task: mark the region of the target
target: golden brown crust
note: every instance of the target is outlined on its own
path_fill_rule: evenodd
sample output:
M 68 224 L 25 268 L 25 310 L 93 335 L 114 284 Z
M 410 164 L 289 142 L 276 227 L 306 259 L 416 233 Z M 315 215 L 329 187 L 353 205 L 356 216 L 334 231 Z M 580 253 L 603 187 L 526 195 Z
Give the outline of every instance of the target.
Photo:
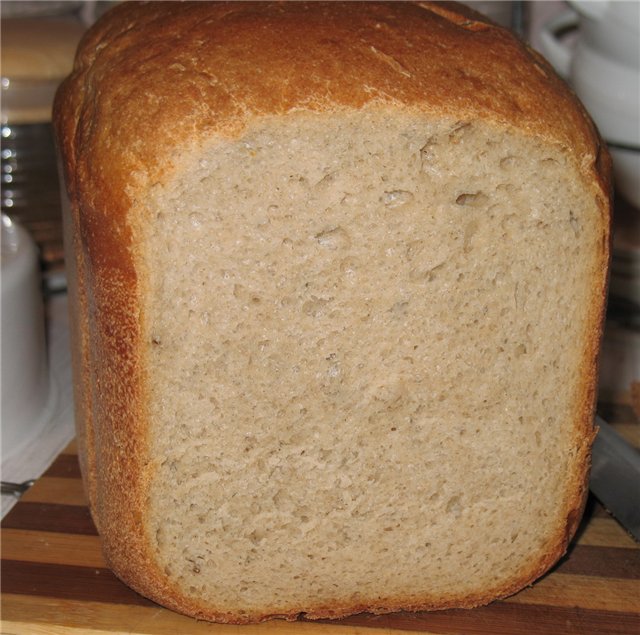
M 149 552 L 143 533 L 146 439 L 143 370 L 140 366 L 139 285 L 132 237 L 144 214 L 143 192 L 173 168 L 176 152 L 207 137 L 239 135 L 255 118 L 301 111 L 327 113 L 370 108 L 408 110 L 465 120 L 480 119 L 515 129 L 562 147 L 575 162 L 601 205 L 603 232 L 601 268 L 593 273 L 601 297 L 592 305 L 594 330 L 583 363 L 584 380 L 575 432 L 576 470 L 567 500 L 567 521 L 547 548 L 545 556 L 502 588 L 488 589 L 486 594 L 455 601 L 437 597 L 418 602 L 410 598 L 391 599 L 382 606 L 359 605 L 317 607 L 307 618 L 338 617 L 363 610 L 379 613 L 403 609 L 428 609 L 476 606 L 517 591 L 547 570 L 564 552 L 578 522 L 586 494 L 595 392 L 596 362 L 603 312 L 608 254 L 610 166 L 595 129 L 576 98 L 543 59 L 507 32 L 470 11 L 449 3 L 341 3 L 126 3 L 114 8 L 86 34 L 78 52 L 74 71 L 57 94 L 54 116 L 71 203 L 67 220 L 78 282 L 75 366 L 78 397 L 78 429 L 82 440 L 83 470 L 94 518 L 101 531 L 108 560 L 120 577 L 140 592 L 172 608 L 197 617 L 224 622 L 260 621 L 278 616 L 293 620 L 299 613 L 253 615 L 243 619 L 202 606 L 170 589 Z
M 139 174 L 152 178 L 169 166 L 176 146 L 201 134 L 237 135 L 255 116 L 285 113 L 297 109 L 321 112 L 379 104 L 501 122 L 560 143 L 588 164 L 597 160 L 595 131 L 574 97 L 546 62 L 506 31 L 479 19 L 473 21 L 435 3 L 402 4 L 354 3 L 289 3 L 184 3 L 125 3 L 117 7 L 84 38 L 71 81 L 82 77 L 81 102 L 84 117 L 101 125 L 80 126 L 79 146 L 99 153 L 101 166 L 110 162 L 110 176 Z M 130 132 L 135 130 L 136 144 L 131 143 Z M 61 100 L 70 91 L 63 87 Z

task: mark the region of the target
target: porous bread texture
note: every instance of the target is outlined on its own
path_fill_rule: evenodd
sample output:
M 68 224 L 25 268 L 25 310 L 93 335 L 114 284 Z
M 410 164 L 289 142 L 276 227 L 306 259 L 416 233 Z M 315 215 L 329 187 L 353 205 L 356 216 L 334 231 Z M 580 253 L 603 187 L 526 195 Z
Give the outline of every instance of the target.
M 201 616 L 232 621 L 256 620 L 268 615 L 337 615 L 365 608 L 376 611 L 413 607 L 472 606 L 516 590 L 544 571 L 565 547 L 567 518 L 580 504 L 589 439 L 582 418 L 589 395 L 585 364 L 591 354 L 595 279 L 600 279 L 602 230 L 599 210 L 571 156 L 545 141 L 493 123 L 372 109 L 338 114 L 303 113 L 257 119 L 238 139 L 219 140 L 182 159 L 185 168 L 148 192 L 149 219 L 139 229 L 138 270 L 146 272 L 142 280 L 143 360 L 149 412 L 145 535 L 176 599 Z

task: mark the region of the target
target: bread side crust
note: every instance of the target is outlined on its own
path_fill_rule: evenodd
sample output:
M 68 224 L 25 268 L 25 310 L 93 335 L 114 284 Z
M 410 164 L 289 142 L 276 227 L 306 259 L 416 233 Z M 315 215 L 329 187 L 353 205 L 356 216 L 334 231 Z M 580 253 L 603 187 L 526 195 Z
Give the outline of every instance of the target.
M 206 139 L 238 137 L 256 118 L 303 110 L 322 114 L 374 108 L 412 110 L 431 116 L 479 119 L 506 126 L 567 149 L 600 205 L 603 236 L 601 266 L 593 273 L 595 294 L 582 367 L 583 382 L 576 403 L 574 472 L 567 490 L 566 521 L 529 569 L 521 572 L 507 585 L 470 598 L 391 598 L 382 606 L 368 604 L 325 606 L 306 613 L 306 618 L 335 618 L 366 610 L 375 613 L 477 606 L 514 593 L 540 576 L 564 553 L 580 519 L 587 493 L 598 350 L 603 322 L 609 252 L 610 161 L 588 116 L 573 94 L 539 55 L 474 12 L 451 5 L 424 2 L 416 4 L 368 4 L 365 12 L 359 5 L 240 3 L 124 3 L 111 11 L 83 38 L 73 73 L 57 94 L 54 116 L 71 202 L 69 250 L 77 258 L 80 320 L 75 326 L 77 416 L 82 467 L 93 517 L 100 531 L 107 560 L 118 576 L 139 592 L 180 612 L 218 622 L 245 623 L 275 618 L 295 619 L 302 610 L 257 613 L 243 618 L 198 604 L 171 587 L 155 562 L 144 532 L 148 424 L 139 312 L 144 265 L 134 245 L 148 215 L 144 200 L 147 189 L 180 168 L 175 157 Z M 232 61 L 239 46 L 244 62 Z M 287 41 L 286 55 L 274 42 Z

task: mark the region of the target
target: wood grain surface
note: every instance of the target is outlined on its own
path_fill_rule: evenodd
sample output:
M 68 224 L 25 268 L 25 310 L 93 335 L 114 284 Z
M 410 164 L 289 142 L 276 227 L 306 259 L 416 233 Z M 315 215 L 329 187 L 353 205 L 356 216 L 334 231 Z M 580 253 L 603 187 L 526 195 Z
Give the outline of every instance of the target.
M 172 612 L 140 596 L 120 582 L 106 566 L 100 548 L 100 541 L 90 516 L 82 488 L 75 446 L 73 442 L 2 521 L 2 634 L 10 635 L 107 634 L 128 633 L 150 635 L 208 634 L 213 635 L 393 635 L 416 632 L 437 635 L 596 635 L 638 635 L 640 631 L 640 546 L 594 499 L 590 499 L 580 529 L 566 556 L 543 579 L 512 597 L 478 609 L 411 613 L 406 612 L 380 616 L 362 614 L 335 621 L 312 622 L 301 620 L 290 623 L 278 620 L 258 625 L 240 627 L 199 622 Z M 629 403 L 623 398 L 601 403 L 600 413 L 636 446 L 640 445 L 640 425 Z

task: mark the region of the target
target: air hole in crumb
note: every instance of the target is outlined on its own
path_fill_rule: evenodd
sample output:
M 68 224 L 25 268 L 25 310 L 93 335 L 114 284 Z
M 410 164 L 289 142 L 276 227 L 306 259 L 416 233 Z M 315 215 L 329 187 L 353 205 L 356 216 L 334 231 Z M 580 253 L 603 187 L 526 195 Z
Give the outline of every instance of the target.
M 458 143 L 468 132 L 472 131 L 473 127 L 470 122 L 458 121 L 453 127 L 450 131 L 448 137 L 450 142 L 454 143 Z
M 203 225 L 204 221 L 204 216 L 201 214 L 197 212 L 192 212 L 189 216 L 189 220 L 191 225 L 196 228 L 199 228 Z
M 326 173 L 319 181 L 315 183 L 314 187 L 322 187 L 330 184 L 335 181 L 339 174 L 339 170 L 334 170 Z
M 407 260 L 411 261 L 421 253 L 424 249 L 425 245 L 425 241 L 420 239 L 409 242 L 406 247 L 405 255 Z
M 582 228 L 580 222 L 572 210 L 570 210 L 569 215 L 569 221 L 572 228 L 577 237 L 580 233 Z
M 443 262 L 427 269 L 415 268 L 410 270 L 409 275 L 409 280 L 416 282 L 422 281 L 431 282 L 435 279 L 438 274 L 440 269 L 446 264 Z
M 395 190 L 391 191 L 385 191 L 380 200 L 384 203 L 385 207 L 392 209 L 400 207 L 409 203 L 414 199 L 414 195 L 410 192 L 405 190 Z
M 466 254 L 471 248 L 471 241 L 473 237 L 477 232 L 479 228 L 479 223 L 475 220 L 474 220 L 466 224 L 464 231 L 463 244 L 463 249 Z
M 437 171 L 436 167 L 432 165 L 436 157 L 435 150 L 438 144 L 435 137 L 430 137 L 419 150 L 421 172 L 427 172 L 436 173 Z
M 317 243 L 321 246 L 331 250 L 344 249 L 348 248 L 351 244 L 351 240 L 348 232 L 339 226 L 330 229 L 326 229 L 316 234 L 314 237 Z
M 253 544 L 258 544 L 263 540 L 265 536 L 263 532 L 258 530 L 253 530 L 248 536 L 250 540 Z
M 447 503 L 445 508 L 446 512 L 458 517 L 462 511 L 462 506 L 460 500 L 460 496 L 457 495 L 450 498 Z
M 518 161 L 518 157 L 512 155 L 508 155 L 500 160 L 499 164 L 500 168 L 505 169 L 510 168 L 516 165 Z
M 479 191 L 474 193 L 469 192 L 458 195 L 455 201 L 457 205 L 462 206 L 478 206 L 484 204 L 489 198 L 482 192 Z
M 320 298 L 316 296 L 312 295 L 310 300 L 308 300 L 303 304 L 302 309 L 303 313 L 311 317 L 320 317 L 324 314 L 329 301 L 328 299 Z

